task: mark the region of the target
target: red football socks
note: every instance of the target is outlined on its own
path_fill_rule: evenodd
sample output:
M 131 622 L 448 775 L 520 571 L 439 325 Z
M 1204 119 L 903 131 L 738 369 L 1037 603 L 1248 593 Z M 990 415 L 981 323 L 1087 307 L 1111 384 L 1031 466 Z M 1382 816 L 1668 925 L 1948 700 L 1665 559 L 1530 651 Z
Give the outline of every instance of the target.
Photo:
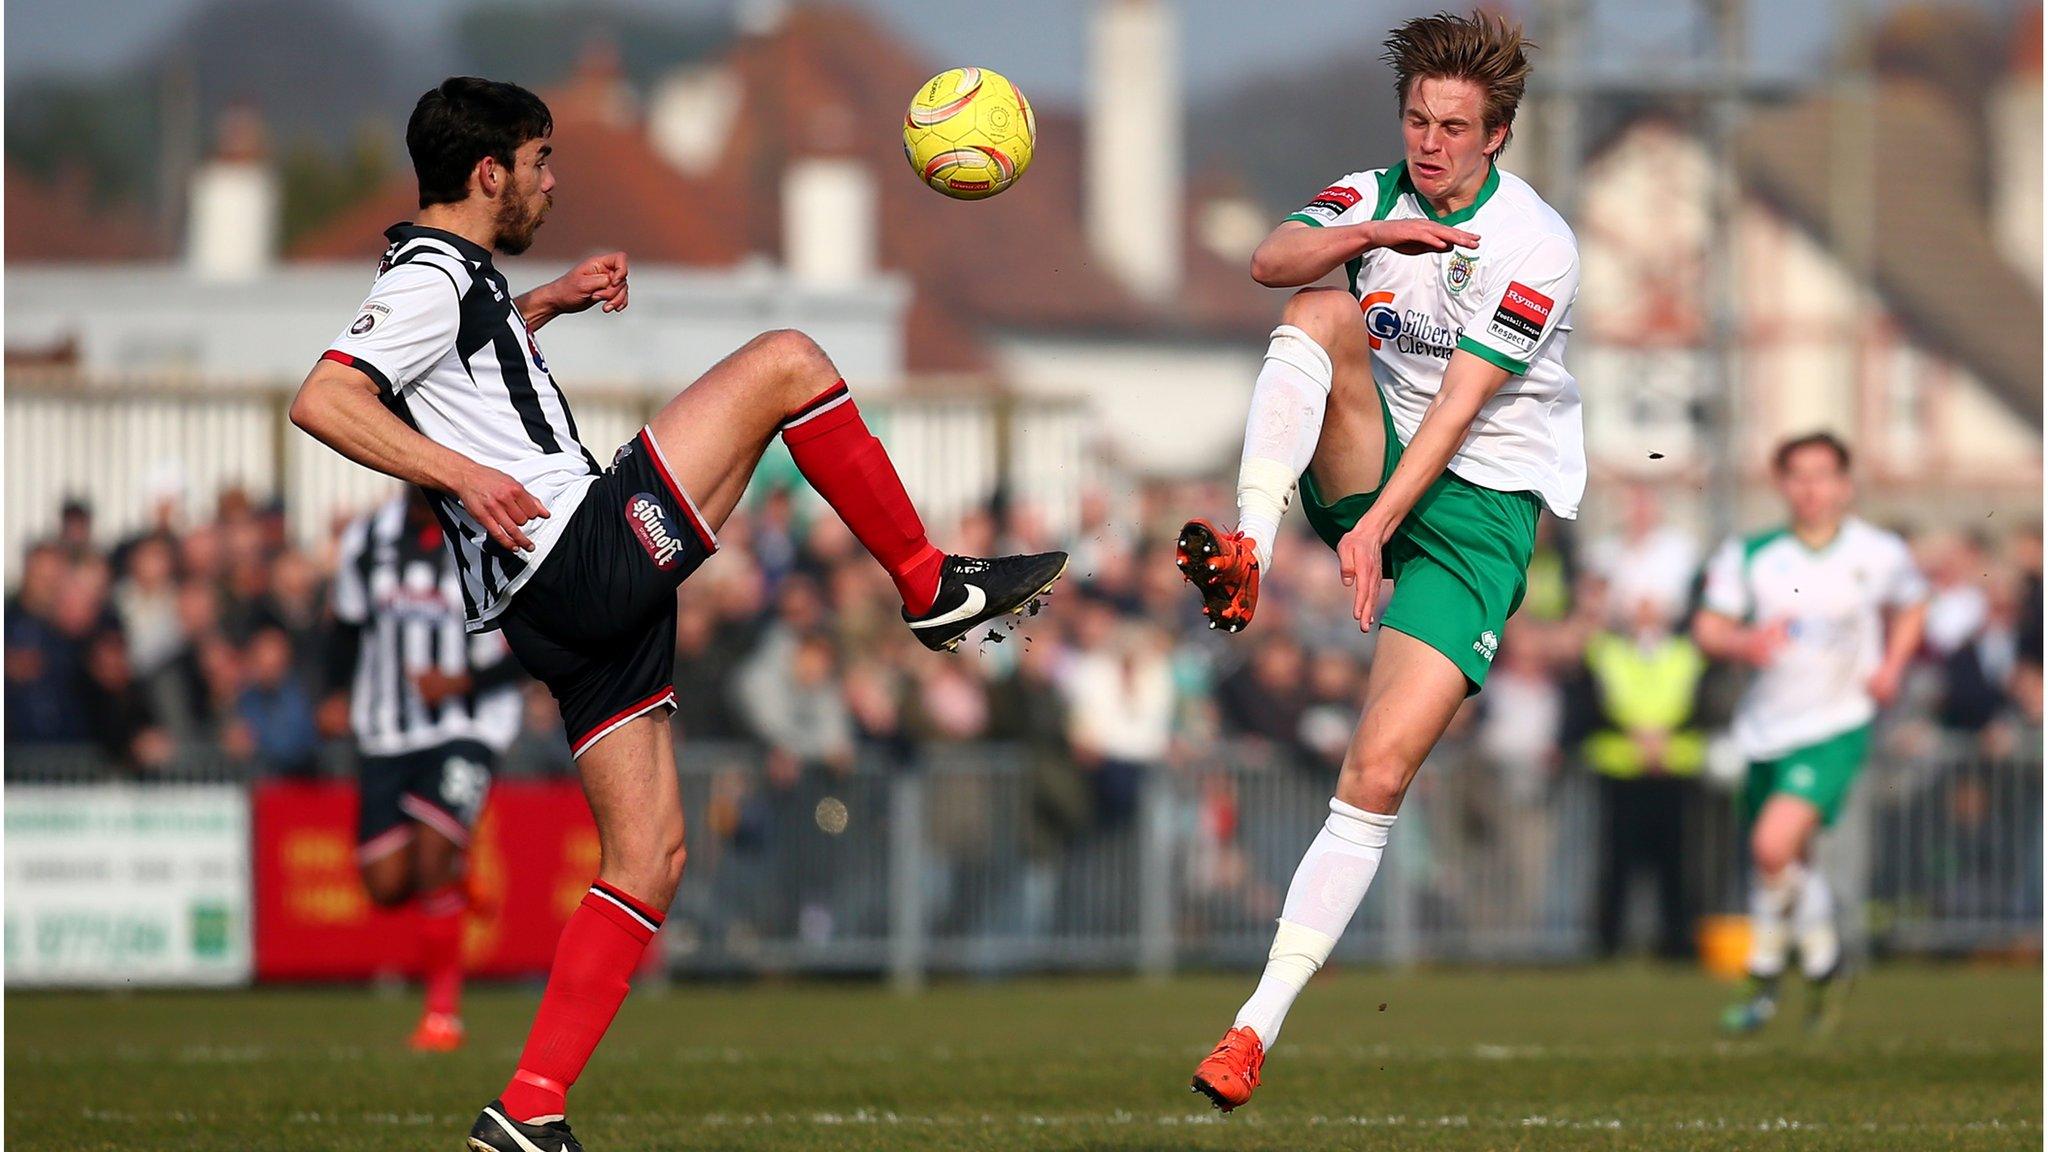
M 461 938 L 463 915 L 468 905 L 464 891 L 459 882 L 423 894 L 419 899 L 421 967 L 425 985 L 425 1010 L 429 1013 L 457 1015 L 462 985 Z
M 918 616 L 930 610 L 937 594 L 944 554 L 929 543 L 919 516 L 881 442 L 868 430 L 843 380 L 809 401 L 781 425 L 783 439 L 800 471 L 892 578 L 909 612 Z
M 647 946 L 660 927 L 663 913 L 603 881 L 594 883 L 562 931 L 542 1001 L 514 1075 L 500 1097 L 512 1119 L 527 1122 L 539 1117 L 565 1115 L 566 1095 L 615 1016 Z

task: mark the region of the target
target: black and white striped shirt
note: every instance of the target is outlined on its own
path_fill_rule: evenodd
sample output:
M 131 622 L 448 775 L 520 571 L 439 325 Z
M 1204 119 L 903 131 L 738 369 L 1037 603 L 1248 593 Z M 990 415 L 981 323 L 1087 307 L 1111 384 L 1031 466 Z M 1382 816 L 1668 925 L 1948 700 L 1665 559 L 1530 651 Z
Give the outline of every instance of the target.
M 522 526 L 536 549 L 520 554 L 497 545 L 456 499 L 433 493 L 435 509 L 455 551 L 465 618 L 471 632 L 486 629 L 555 544 L 600 466 L 581 441 L 568 407 L 488 250 L 452 233 L 405 222 L 386 231 L 390 244 L 371 292 L 352 321 L 323 357 L 361 370 L 378 384 L 386 405 L 411 426 L 438 443 L 517 479 L 551 514 Z
M 408 498 L 400 496 L 350 525 L 344 534 L 332 594 L 335 620 L 355 638 L 353 668 L 336 672 L 349 678 L 352 729 L 363 755 L 395 756 L 463 739 L 475 740 L 503 752 L 517 736 L 521 719 L 520 674 L 501 633 L 466 634 L 461 587 L 453 557 L 436 525 L 407 518 Z M 412 678 L 429 669 L 471 678 L 472 691 L 429 708 Z

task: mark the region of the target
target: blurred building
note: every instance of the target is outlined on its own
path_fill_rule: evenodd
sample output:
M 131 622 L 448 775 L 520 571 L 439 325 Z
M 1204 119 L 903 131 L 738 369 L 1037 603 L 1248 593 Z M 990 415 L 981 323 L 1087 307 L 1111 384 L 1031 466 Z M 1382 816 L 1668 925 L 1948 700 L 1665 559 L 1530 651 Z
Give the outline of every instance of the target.
M 936 68 L 870 15 L 847 7 L 766 5 L 751 9 L 725 50 L 636 88 L 601 44 L 546 95 L 557 117 L 558 201 L 530 254 L 506 267 L 523 284 L 595 251 L 624 248 L 635 260 L 633 309 L 620 317 L 550 326 L 543 342 L 579 396 L 579 414 L 599 452 L 664 398 L 758 330 L 787 325 L 811 331 L 862 389 L 906 413 L 885 432 L 913 464 L 912 492 L 962 507 L 1000 492 L 1022 495 L 1062 530 L 1076 518 L 1081 490 L 1110 476 L 1210 475 L 1234 459 L 1249 382 L 1285 294 L 1254 285 L 1245 261 L 1276 215 L 1235 193 L 1231 175 L 1185 171 L 1175 12 L 1164 0 L 1100 0 L 1089 24 L 1092 90 L 1086 109 L 1039 108 L 1040 145 L 1031 171 L 1000 198 L 965 204 L 938 197 L 903 170 L 898 135 L 905 98 Z M 1959 493 L 1984 509 L 2038 509 L 2041 458 L 2039 9 L 1981 108 L 1917 77 L 1879 73 L 1867 104 L 1808 95 L 1752 112 L 1741 132 L 1739 450 L 1755 494 L 1768 446 L 1787 433 L 1831 426 L 1859 444 L 1878 509 L 1922 520 Z M 179 423 L 130 427 L 126 479 L 68 457 L 9 488 L 9 543 L 43 530 L 63 491 L 92 480 L 112 527 L 140 512 L 153 476 L 176 471 L 194 492 L 223 476 L 284 489 L 302 531 L 334 504 L 366 496 L 346 466 L 286 435 L 270 397 L 293 385 L 366 284 L 386 226 L 417 211 L 409 169 L 281 252 L 275 249 L 276 188 L 259 132 L 244 116 L 193 175 L 183 257 L 170 262 L 134 220 L 93 221 L 63 189 L 9 176 L 9 364 L 64 364 L 96 381 L 175 375 L 221 398 L 206 431 Z M 1643 115 L 1608 135 L 1583 171 L 1577 221 L 1586 267 L 1572 358 L 1587 388 L 1588 443 L 1600 480 L 1641 479 L 1672 489 L 1680 520 L 1693 520 L 1708 449 L 1701 430 L 1708 316 L 1701 289 L 1712 171 L 1707 147 L 1678 119 Z M 10 448 L 50 443 L 78 414 L 27 391 L 10 397 Z M 102 391 L 105 420 L 133 422 L 133 394 Z M 165 459 L 163 444 L 205 443 L 199 458 Z M 1387 162 L 1393 156 L 1341 156 L 1330 171 Z M 1596 498 L 1587 517 L 1605 523 L 1619 508 Z M 1939 21 L 1907 38 L 1939 39 Z
M 1958 498 L 1981 513 L 2039 513 L 2042 426 L 2040 9 L 2022 16 L 1981 111 L 1927 78 L 1878 69 L 1865 98 L 1826 92 L 1751 111 L 1736 140 L 1740 205 L 1736 220 L 1737 455 L 1760 514 L 1769 449 L 1785 436 L 1828 427 L 1855 444 L 1866 498 L 1877 512 L 1919 523 L 1939 522 Z M 1697 490 L 1710 449 L 1700 419 L 1708 373 L 1708 302 L 1701 296 L 1715 171 L 1708 143 L 1674 118 L 1649 114 L 1626 123 L 1594 154 L 1584 174 L 1578 229 L 1585 265 L 1573 359 L 1586 389 L 1589 449 L 1607 476 L 1672 480 Z M 1912 29 L 1914 51 L 1935 54 L 1949 27 L 1937 22 Z

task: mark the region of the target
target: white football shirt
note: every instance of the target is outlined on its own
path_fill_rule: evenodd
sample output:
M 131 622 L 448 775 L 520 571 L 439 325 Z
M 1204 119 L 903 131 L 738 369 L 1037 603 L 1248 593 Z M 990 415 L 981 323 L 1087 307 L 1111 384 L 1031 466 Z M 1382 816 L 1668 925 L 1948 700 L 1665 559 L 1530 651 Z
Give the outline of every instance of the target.
M 455 553 L 469 631 L 484 630 L 549 554 L 600 468 L 579 437 L 568 407 L 488 250 L 451 232 L 405 223 L 386 231 L 390 242 L 371 292 L 352 321 L 322 357 L 362 370 L 377 384 L 386 406 L 429 439 L 517 479 L 551 514 L 521 526 L 535 550 L 521 554 L 496 544 L 456 498 L 428 493 Z
M 1376 381 L 1403 445 L 1411 440 L 1439 387 L 1453 350 L 1465 350 L 1511 372 L 1511 378 L 1483 408 L 1448 470 L 1494 491 L 1535 491 L 1555 515 L 1575 519 L 1587 483 L 1579 389 L 1563 363 L 1571 309 L 1580 282 L 1576 238 L 1561 217 L 1522 179 L 1493 168 L 1472 207 L 1438 217 L 1406 177 L 1405 162 L 1392 168 L 1354 173 L 1328 187 L 1288 219 L 1316 226 L 1340 226 L 1376 220 L 1429 219 L 1479 234 L 1479 248 L 1411 257 L 1378 248 L 1347 264 L 1350 287 L 1364 313 Z
M 1883 659 L 1885 609 L 1904 609 L 1925 600 L 1929 591 L 1903 540 L 1891 533 L 1851 516 L 1825 548 L 1813 550 L 1785 528 L 1727 541 L 1708 564 L 1702 604 L 1709 611 L 1757 625 L 1786 624 L 1790 639 L 1772 663 L 1758 670 L 1735 712 L 1734 735 L 1744 754 L 1752 760 L 1773 759 L 1860 727 L 1874 719 L 1877 709 L 1865 686 Z

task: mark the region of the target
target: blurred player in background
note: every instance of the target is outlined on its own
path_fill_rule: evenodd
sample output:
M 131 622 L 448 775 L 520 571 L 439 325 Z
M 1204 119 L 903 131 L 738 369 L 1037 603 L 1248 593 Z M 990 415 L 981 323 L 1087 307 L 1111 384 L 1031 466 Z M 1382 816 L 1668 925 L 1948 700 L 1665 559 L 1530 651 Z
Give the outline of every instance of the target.
M 410 489 L 352 524 L 343 535 L 333 590 L 336 637 L 330 648 L 330 708 L 344 707 L 360 756 L 359 866 L 369 897 L 382 908 L 417 904 L 419 961 L 425 984 L 425 1011 L 409 1043 L 420 1051 L 453 1051 L 464 1040 L 459 1005 L 463 976 L 460 946 L 464 913 L 469 909 L 466 854 L 499 758 L 518 734 L 523 676 L 499 632 L 466 633 L 458 572 L 432 509 L 419 489 Z
M 566 1120 L 566 1096 L 613 1019 L 674 895 L 685 859 L 683 815 L 668 713 L 674 709 L 678 586 L 716 550 L 716 533 L 737 505 L 770 441 L 780 436 L 800 472 L 890 576 L 902 598 L 902 621 L 926 648 L 950 651 L 975 627 L 1025 609 L 1066 570 L 1065 553 L 984 558 L 950 555 L 933 546 L 892 462 L 826 353 L 799 331 L 767 332 L 725 358 L 670 401 L 602 468 L 586 446 L 533 333 L 555 317 L 596 308 L 614 314 L 629 305 L 627 257 L 616 252 L 587 259 L 557 279 L 516 296 L 492 259 L 526 251 L 553 202 L 552 115 L 538 96 L 513 84 L 457 76 L 421 96 L 406 129 L 422 205 L 416 221 L 394 224 L 372 293 L 308 375 L 290 409 L 294 423 L 348 458 L 426 490 L 455 559 L 470 631 L 502 630 L 516 658 L 556 696 L 599 835 L 600 872 L 561 934 L 541 1005 L 511 1080 L 474 1122 L 468 1144 L 481 1152 L 581 1152 Z
M 1735 714 L 1733 734 L 1750 763 L 1743 798 L 1752 864 L 1750 978 L 1742 998 L 1724 1012 L 1723 1026 L 1734 1033 L 1759 1029 L 1776 1014 L 1779 979 L 1795 948 L 1809 986 L 1807 1025 L 1817 1030 L 1830 1026 L 1841 1001 L 1835 983 L 1843 959 L 1832 891 L 1812 858 L 1816 836 L 1834 822 L 1867 757 L 1872 721 L 1896 696 L 1922 635 L 1929 589 L 1903 540 L 1850 514 L 1854 491 L 1848 445 L 1828 433 L 1787 440 L 1773 455 L 1774 477 L 1789 514 L 1789 524 L 1722 545 L 1709 564 L 1694 636 L 1708 656 L 1753 666 L 1757 671 Z
M 1287 302 L 1253 389 L 1239 476 L 1237 530 L 1225 532 L 1198 518 L 1183 528 L 1176 561 L 1201 594 L 1211 625 L 1235 632 L 1251 622 L 1261 573 L 1271 569 L 1277 529 L 1298 482 L 1307 521 L 1337 553 L 1361 629 L 1372 626 L 1383 578 L 1394 582 L 1370 670 L 1362 716 L 1345 756 L 1329 816 L 1293 876 L 1264 975 L 1221 1042 L 1197 1069 L 1192 1084 L 1226 1112 L 1249 1101 L 1288 1009 L 1348 925 L 1371 883 L 1409 783 L 1466 698 L 1482 688 L 1507 620 L 1522 600 L 1540 511 L 1575 518 L 1586 479 L 1577 385 L 1563 363 L 1580 266 L 1573 232 L 1526 182 L 1497 168 L 1530 70 L 1520 29 L 1494 14 L 1416 18 L 1395 29 L 1385 47 L 1397 79 L 1404 162 L 1343 177 L 1280 225 L 1253 254 L 1252 276 L 1267 287 L 1302 287 L 1344 268 L 1348 287 L 1304 287 Z

